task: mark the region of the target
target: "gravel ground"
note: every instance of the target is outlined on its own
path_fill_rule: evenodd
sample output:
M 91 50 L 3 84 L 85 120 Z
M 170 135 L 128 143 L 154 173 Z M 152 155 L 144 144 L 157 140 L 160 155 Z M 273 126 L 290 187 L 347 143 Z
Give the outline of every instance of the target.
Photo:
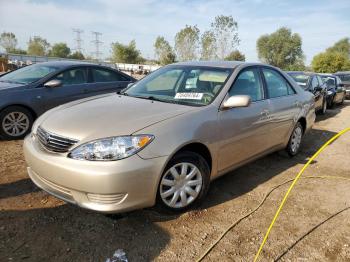
M 232 172 L 213 182 L 205 202 L 198 209 L 179 215 L 161 215 L 153 209 L 146 209 L 119 215 L 107 216 L 87 211 L 61 201 L 36 188 L 26 174 L 26 167 L 22 152 L 22 141 L 0 141 L 0 261 L 105 261 L 118 249 L 123 249 L 130 261 L 192 261 L 199 257 L 204 251 L 232 222 L 258 205 L 265 193 L 274 186 L 294 177 L 316 150 L 338 131 L 350 126 L 350 101 L 346 101 L 345 105 L 328 111 L 326 116 L 319 116 L 313 130 L 305 137 L 301 154 L 292 159 L 282 152 L 272 154 Z M 261 256 L 265 262 L 279 258 L 283 261 L 350 261 L 350 206 L 350 183 L 336 180 L 304 179 L 297 184 L 273 229 Z M 208 261 L 252 261 L 265 232 L 288 186 L 285 185 L 274 191 L 260 209 L 251 216 L 241 222 L 227 234 L 205 259 Z M 346 176 L 350 178 L 350 133 L 343 136 L 325 150 L 308 168 L 304 175 L 319 175 Z M 334 217 L 328 218 L 337 212 L 341 212 Z

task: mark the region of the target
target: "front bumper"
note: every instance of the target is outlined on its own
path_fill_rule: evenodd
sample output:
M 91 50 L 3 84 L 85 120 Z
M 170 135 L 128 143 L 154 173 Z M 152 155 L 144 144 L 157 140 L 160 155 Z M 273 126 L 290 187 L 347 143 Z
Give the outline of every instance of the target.
M 35 137 L 27 136 L 24 141 L 24 153 L 28 168 L 28 173 L 33 182 L 39 187 L 51 194 L 67 202 L 79 205 L 81 207 L 105 213 L 114 213 L 123 212 L 145 207 L 153 206 L 155 202 L 159 180 L 168 157 L 159 157 L 151 159 L 142 159 L 137 154 L 130 157 L 119 161 L 83 161 L 71 159 L 64 154 L 52 153 L 48 152 L 40 146 Z

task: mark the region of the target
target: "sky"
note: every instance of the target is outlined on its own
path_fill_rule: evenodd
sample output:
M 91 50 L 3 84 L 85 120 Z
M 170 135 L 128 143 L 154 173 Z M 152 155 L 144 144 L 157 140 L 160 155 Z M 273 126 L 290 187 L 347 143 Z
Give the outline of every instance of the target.
M 73 50 L 76 46 L 75 35 L 71 29 L 76 28 L 84 30 L 82 37 L 82 45 L 85 55 L 90 55 L 94 50 L 92 31 L 102 32 L 100 39 L 103 43 L 101 47 L 102 57 L 109 57 L 111 53 L 111 42 L 121 42 L 126 44 L 135 38 L 137 47 L 145 58 L 154 59 L 154 50 L 153 46 L 155 39 L 158 35 L 164 36 L 173 46 L 175 34 L 186 25 L 197 25 L 202 32 L 210 28 L 211 23 L 217 15 L 231 15 L 238 24 L 238 30 L 240 41 L 238 49 L 246 55 L 246 60 L 252 62 L 259 61 L 256 50 L 256 42 L 260 35 L 272 33 L 282 26 L 286 26 L 302 37 L 303 43 L 302 47 L 306 57 L 306 64 L 310 64 L 314 55 L 323 51 L 341 38 L 350 37 L 350 0 L 325 1 L 321 0 L 197 0 L 80 0 L 0 0 L 0 32 L 14 32 L 18 40 L 18 46 L 26 50 L 28 38 L 38 35 L 46 39 L 52 44 L 58 42 L 66 42 Z

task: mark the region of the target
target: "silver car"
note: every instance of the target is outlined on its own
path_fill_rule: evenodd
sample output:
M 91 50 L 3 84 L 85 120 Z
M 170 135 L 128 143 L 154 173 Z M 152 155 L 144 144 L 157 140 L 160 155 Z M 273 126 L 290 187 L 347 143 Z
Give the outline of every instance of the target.
M 276 68 L 262 64 L 234 62 L 188 62 L 166 66 L 154 72 L 119 94 L 105 95 L 72 102 L 53 109 L 41 116 L 33 125 L 32 133 L 25 138 L 24 149 L 30 177 L 36 185 L 53 195 L 66 201 L 88 209 L 108 213 L 122 212 L 152 206 L 156 203 L 167 209 L 181 211 L 199 203 L 204 197 L 209 187 L 210 181 L 236 168 L 274 151 L 285 149 L 291 157 L 298 153 L 303 135 L 311 128 L 315 119 L 314 100 L 312 94 L 301 89 L 287 74 Z

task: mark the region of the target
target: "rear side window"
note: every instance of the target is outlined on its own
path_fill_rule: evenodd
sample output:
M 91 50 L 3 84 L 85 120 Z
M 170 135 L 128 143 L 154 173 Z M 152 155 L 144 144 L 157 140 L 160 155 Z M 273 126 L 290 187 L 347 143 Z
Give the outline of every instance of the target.
M 87 72 L 86 68 L 75 68 L 73 69 L 67 70 L 55 76 L 53 79 L 62 81 L 62 85 L 71 85 L 82 84 L 87 83 Z
M 105 82 L 124 81 L 130 81 L 126 77 L 118 73 L 107 69 L 97 68 L 92 68 L 92 74 L 94 82 Z
M 229 93 L 230 96 L 239 95 L 246 95 L 250 96 L 252 101 L 258 101 L 264 99 L 264 95 L 262 86 L 262 82 L 260 76 L 259 70 L 255 68 L 249 68 L 251 69 L 247 69 L 240 73 L 230 90 Z
M 274 98 L 279 97 L 295 94 L 295 90 L 294 90 L 283 76 L 276 71 L 271 69 L 264 68 L 262 69 L 266 84 L 267 90 L 270 98 Z

